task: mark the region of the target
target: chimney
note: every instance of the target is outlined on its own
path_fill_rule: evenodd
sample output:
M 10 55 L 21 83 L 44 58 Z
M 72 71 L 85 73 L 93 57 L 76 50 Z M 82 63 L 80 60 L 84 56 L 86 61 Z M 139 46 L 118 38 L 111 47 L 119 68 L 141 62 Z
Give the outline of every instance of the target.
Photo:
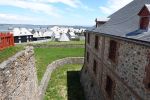
M 103 18 L 98 19 L 96 18 L 95 20 L 96 24 L 96 28 L 97 28 L 106 23 L 109 19 L 110 18 L 105 18 L 101 19 Z

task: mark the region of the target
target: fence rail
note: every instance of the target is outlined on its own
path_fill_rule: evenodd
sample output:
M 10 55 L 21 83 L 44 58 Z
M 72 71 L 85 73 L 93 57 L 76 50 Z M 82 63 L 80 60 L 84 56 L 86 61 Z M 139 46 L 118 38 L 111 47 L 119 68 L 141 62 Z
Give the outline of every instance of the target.
M 13 34 L 7 33 L 3 34 L 5 33 L 0 33 L 0 50 L 2 50 L 8 47 L 13 46 L 14 46 L 14 39 Z

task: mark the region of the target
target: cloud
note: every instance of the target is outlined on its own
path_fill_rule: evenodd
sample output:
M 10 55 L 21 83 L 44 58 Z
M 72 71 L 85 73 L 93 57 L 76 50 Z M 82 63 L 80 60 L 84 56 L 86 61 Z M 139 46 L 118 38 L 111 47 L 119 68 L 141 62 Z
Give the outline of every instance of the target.
M 102 13 L 109 14 L 111 14 L 124 6 L 134 0 L 108 0 L 106 5 L 104 6 L 100 6 L 100 11 L 101 9 Z
M 52 5 L 55 3 L 62 3 L 69 6 L 73 8 L 80 8 L 88 11 L 92 11 L 94 10 L 85 5 L 79 0 L 0 0 L 0 5 L 5 6 L 9 6 L 16 7 L 20 8 L 27 9 L 37 12 L 44 13 L 48 15 L 57 17 L 61 17 L 61 14 L 65 12 L 63 10 L 58 8 Z
M 62 3 L 68 5 L 68 6 L 76 8 L 82 4 L 80 0 L 47 0 L 48 2 L 53 3 Z
M 27 9 L 38 12 L 42 12 L 49 15 L 57 17 L 61 16 L 59 14 L 60 10 L 59 10 L 53 6 L 52 5 L 39 2 L 35 2 L 30 0 L 0 0 L 0 5 L 9 6 L 17 7 L 20 8 Z
M 92 11 L 94 10 L 90 8 L 86 5 L 81 2 L 81 0 L 0 0 L 0 5 L 2 9 L 6 13 L 1 13 L 0 11 L 0 18 L 0 23 L 13 23 L 24 24 L 22 23 L 29 24 L 58 24 L 71 23 L 69 24 L 76 23 L 81 23 L 81 20 L 78 19 L 85 19 L 84 15 L 81 12 L 85 13 L 85 11 Z M 11 8 L 16 8 L 20 10 L 11 12 L 13 10 L 9 9 L 5 10 L 4 8 L 6 7 L 7 9 L 7 6 Z M 65 4 L 66 7 L 68 7 L 67 11 L 64 6 L 62 7 L 58 5 L 54 5 L 58 3 L 59 4 Z M 20 13 L 20 11 L 25 11 L 24 14 L 25 15 L 21 15 L 24 13 Z M 78 22 L 77 21 L 71 22 L 73 21 L 72 20 L 76 20 L 77 18 Z M 71 16 L 71 21 L 69 20 L 68 20 L 70 17 Z M 86 23 L 88 22 L 86 21 L 85 21 Z M 28 11 L 29 9 L 29 13 Z M 82 11 L 79 11 L 80 10 Z M 14 12 L 16 13 L 13 13 Z
M 42 2 L 55 3 L 60 3 L 64 4 L 73 8 L 81 8 L 85 10 L 94 11 L 92 10 L 94 9 L 90 8 L 82 3 L 81 0 L 44 0 L 46 1 L 42 0 L 31 0 L 34 1 Z
M 82 5 L 81 1 L 79 0 L 26 0 L 27 1 L 40 2 L 45 3 L 43 2 L 48 3 L 61 3 L 71 7 L 76 8 L 80 6 L 81 5 Z M 25 1 L 25 0 L 24 0 L 24 1 Z
M 16 24 L 26 23 L 30 22 L 33 23 L 34 21 L 34 23 L 40 20 L 36 18 L 35 18 L 22 15 L 10 14 L 4 13 L 0 13 L 0 19 L 3 19 L 1 20 L 0 21 L 0 23 L 12 23 L 16 22 Z

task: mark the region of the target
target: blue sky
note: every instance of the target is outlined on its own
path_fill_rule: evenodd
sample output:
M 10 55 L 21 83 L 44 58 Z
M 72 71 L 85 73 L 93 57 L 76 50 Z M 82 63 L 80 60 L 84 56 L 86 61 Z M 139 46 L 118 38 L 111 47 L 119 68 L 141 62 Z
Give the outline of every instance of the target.
M 95 24 L 94 22 L 95 18 L 104 18 L 111 14 L 125 5 L 132 1 L 133 0 L 1 0 L 0 3 L 0 23 L 13 24 L 31 24 L 50 25 L 82 25 L 91 26 Z

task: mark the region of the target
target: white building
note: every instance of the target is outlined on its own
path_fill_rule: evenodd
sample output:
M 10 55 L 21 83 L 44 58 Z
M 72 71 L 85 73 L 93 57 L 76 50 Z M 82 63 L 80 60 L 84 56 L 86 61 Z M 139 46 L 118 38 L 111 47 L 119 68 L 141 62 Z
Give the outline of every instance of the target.
M 18 43 L 29 42 L 33 40 L 33 34 L 25 28 L 14 28 L 12 31 L 12 35 L 13 33 L 15 43 Z
M 68 35 L 67 37 L 66 33 L 62 33 L 60 36 L 59 41 L 64 41 L 65 42 L 70 41 Z

